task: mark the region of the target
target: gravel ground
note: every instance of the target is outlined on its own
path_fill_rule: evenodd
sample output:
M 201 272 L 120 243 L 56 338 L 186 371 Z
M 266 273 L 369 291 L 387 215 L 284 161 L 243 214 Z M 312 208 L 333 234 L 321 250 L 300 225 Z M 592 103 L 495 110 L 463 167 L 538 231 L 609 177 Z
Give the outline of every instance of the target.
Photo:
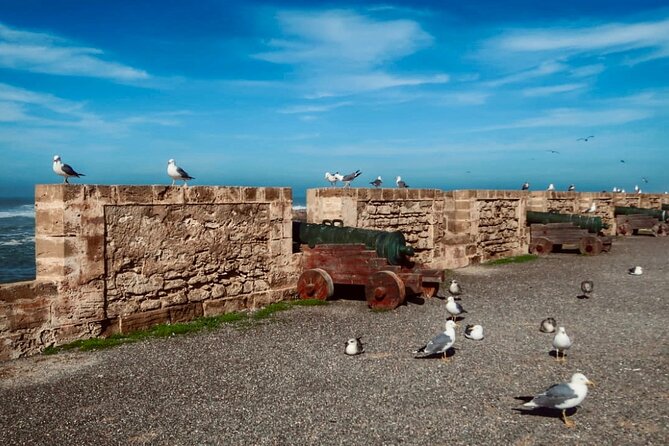
M 460 280 L 465 290 L 461 303 L 468 311 L 457 330 L 456 349 L 447 364 L 438 359 L 415 360 L 411 352 L 443 328 L 446 301 L 438 299 L 410 303 L 390 312 L 371 312 L 361 300 L 337 300 L 327 306 L 298 308 L 277 314 L 270 320 L 250 326 L 228 325 L 216 331 L 143 342 L 98 352 L 42 356 L 0 364 L 0 445 L 34 445 L 147 444 L 172 445 L 217 444 L 504 444 L 525 445 L 557 443 L 592 445 L 669 444 L 669 377 L 666 323 L 669 312 L 669 239 L 639 236 L 615 240 L 611 253 L 589 258 L 571 253 L 555 254 L 524 264 L 464 268 L 450 273 Z M 553 383 L 566 380 L 578 370 L 597 383 L 573 418 L 577 426 L 569 430 L 552 411 L 520 412 L 517 396 L 534 395 Z M 557 363 L 550 352 L 552 335 L 538 332 L 540 320 L 552 315 L 575 341 L 564 364 Z M 367 353 L 353 358 L 343 354 L 345 339 L 362 335 Z M 482 323 L 487 337 L 478 342 L 463 338 L 464 324 Z M 594 279 L 595 295 L 588 300 L 576 298 L 581 280 Z M 638 277 L 627 275 L 627 267 L 642 265 L 646 273 Z

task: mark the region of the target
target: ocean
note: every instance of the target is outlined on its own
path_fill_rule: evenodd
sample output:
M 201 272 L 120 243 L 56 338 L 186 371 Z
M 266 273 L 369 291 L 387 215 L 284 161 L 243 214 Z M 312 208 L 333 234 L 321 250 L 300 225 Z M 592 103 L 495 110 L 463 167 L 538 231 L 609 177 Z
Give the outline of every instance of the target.
M 36 274 L 35 259 L 35 220 L 34 203 L 32 198 L 0 198 L 0 283 L 7 283 L 34 279 Z M 294 207 L 298 209 L 306 208 L 306 197 L 294 197 Z
M 33 198 L 0 198 L 0 283 L 14 282 L 34 279 L 36 274 L 35 261 L 35 216 Z

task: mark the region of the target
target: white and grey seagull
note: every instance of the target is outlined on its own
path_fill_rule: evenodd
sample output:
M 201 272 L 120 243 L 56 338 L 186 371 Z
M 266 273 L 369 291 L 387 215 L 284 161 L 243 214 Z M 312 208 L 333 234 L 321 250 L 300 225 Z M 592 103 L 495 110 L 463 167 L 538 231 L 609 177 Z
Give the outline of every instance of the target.
M 177 180 L 183 180 L 186 187 L 188 181 L 196 178 L 190 176 L 186 171 L 176 165 L 174 159 L 170 159 L 168 162 L 167 173 L 172 179 L 172 185 L 174 185 Z
M 587 395 L 588 391 L 588 385 L 594 385 L 583 373 L 575 373 L 571 378 L 570 382 L 551 385 L 548 389 L 532 398 L 532 400 L 523 404 L 524 407 L 533 408 L 542 408 L 557 409 L 562 411 L 562 419 L 567 427 L 572 427 L 576 424 L 566 416 L 566 410 L 573 408 L 581 404 Z
M 458 296 L 462 294 L 462 288 L 458 281 L 455 279 L 451 279 L 448 289 L 449 293 L 454 296 Z
M 482 340 L 484 337 L 483 327 L 482 326 L 477 324 L 475 325 L 470 324 L 466 326 L 464 336 L 469 339 L 476 340 Z
M 81 173 L 76 172 L 72 167 L 67 164 L 62 163 L 61 159 L 59 155 L 55 155 L 53 158 L 53 170 L 56 174 L 64 177 L 64 182 L 69 184 L 68 177 L 74 177 L 78 178 L 85 175 Z
M 442 354 L 442 360 L 447 361 L 447 351 L 452 347 L 455 340 L 455 322 L 448 320 L 445 324 L 445 330 L 432 338 L 428 343 L 413 352 L 415 354 L 421 354 L 420 356 L 416 356 L 416 358 L 423 358 L 432 356 Z
M 338 172 L 334 173 L 336 174 L 332 174 L 329 172 L 325 172 L 325 176 L 324 174 L 325 179 L 329 182 L 332 187 L 336 186 L 336 184 L 339 178 L 338 177 Z
M 383 183 L 382 180 L 381 176 L 377 176 L 377 178 L 373 181 L 369 183 L 375 187 L 375 188 L 379 188 L 382 184 Z
M 360 337 L 356 338 L 349 338 L 345 344 L 345 353 L 351 356 L 360 354 L 364 352 L 363 344 Z
M 348 187 L 350 186 L 350 182 L 354 180 L 363 173 L 359 169 L 354 172 L 349 174 L 342 177 L 341 180 L 344 184 L 344 187 Z
M 564 327 L 558 327 L 557 332 L 553 339 L 552 344 L 555 349 L 556 360 L 560 361 L 562 357 L 562 361 L 566 361 L 566 352 L 572 345 L 572 341 L 567 334 Z
M 555 319 L 551 317 L 550 317 L 543 320 L 542 321 L 540 325 L 540 331 L 546 333 L 553 333 L 557 327 L 557 323 Z
M 454 321 L 456 320 L 458 315 L 468 312 L 462 307 L 463 306 L 455 301 L 453 296 L 448 296 L 446 306 L 446 311 L 450 314 Z
M 398 188 L 409 188 L 409 186 L 406 182 L 401 179 L 401 176 L 397 176 L 396 179 L 396 184 Z

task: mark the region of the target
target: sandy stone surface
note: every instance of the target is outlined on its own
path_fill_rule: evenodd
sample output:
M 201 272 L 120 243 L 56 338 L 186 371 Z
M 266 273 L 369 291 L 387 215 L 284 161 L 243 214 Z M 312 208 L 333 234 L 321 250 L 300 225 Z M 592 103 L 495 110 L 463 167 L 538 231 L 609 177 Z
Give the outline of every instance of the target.
M 445 300 L 414 301 L 391 312 L 371 312 L 364 301 L 342 298 L 327 306 L 300 308 L 277 314 L 272 320 L 250 326 L 229 325 L 215 331 L 144 342 L 93 353 L 72 353 L 0 363 L 0 445 L 156 444 L 160 445 L 229 444 L 468 444 L 537 445 L 541 444 L 626 445 L 669 445 L 669 342 L 665 328 L 669 310 L 669 239 L 640 236 L 614 240 L 613 252 L 590 258 L 571 253 L 554 254 L 526 264 L 466 268 L 448 273 L 461 281 L 465 291 L 461 302 L 467 311 L 457 330 L 456 349 L 446 364 L 439 359 L 416 360 L 410 352 L 442 329 L 445 319 Z M 578 370 L 597 383 L 573 417 L 576 427 L 568 430 L 553 412 L 522 412 L 515 397 L 536 394 L 551 384 L 567 379 Z M 562 365 L 550 355 L 552 335 L 539 332 L 539 322 L 552 315 L 575 341 Z M 344 341 L 350 336 L 362 336 L 367 353 L 354 357 L 344 356 Z M 484 341 L 471 341 L 461 336 L 467 323 L 482 323 L 486 334 Z M 594 280 L 596 290 L 590 299 L 577 299 L 581 280 Z M 627 267 L 644 266 L 644 276 L 628 276 Z

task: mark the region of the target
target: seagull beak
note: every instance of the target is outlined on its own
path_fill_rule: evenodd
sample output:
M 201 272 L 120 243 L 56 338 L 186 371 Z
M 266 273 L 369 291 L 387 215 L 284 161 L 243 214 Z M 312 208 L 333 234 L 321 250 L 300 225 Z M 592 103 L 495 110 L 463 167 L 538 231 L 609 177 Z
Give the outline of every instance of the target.
M 586 385 L 589 385 L 593 387 L 597 387 L 596 386 L 595 382 L 591 381 L 592 380 L 587 380 Z

